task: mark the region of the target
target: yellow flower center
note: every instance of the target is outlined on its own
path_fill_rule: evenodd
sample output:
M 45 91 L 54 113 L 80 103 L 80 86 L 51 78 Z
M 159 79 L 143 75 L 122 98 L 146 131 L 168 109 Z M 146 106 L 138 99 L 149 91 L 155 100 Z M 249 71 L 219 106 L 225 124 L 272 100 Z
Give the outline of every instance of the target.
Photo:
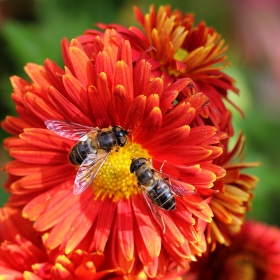
M 180 47 L 176 53 L 175 52 L 174 59 L 175 59 L 179 61 L 183 61 L 186 57 L 188 54 L 189 53 L 185 50 L 181 48 Z
M 115 151 L 111 152 L 95 179 L 92 185 L 95 190 L 96 198 L 100 196 L 103 200 L 107 195 L 115 201 L 122 198 L 129 198 L 132 194 L 136 194 L 140 191 L 135 175 L 130 172 L 130 167 L 132 158 L 143 157 L 149 159 L 150 157 L 147 151 L 141 147 L 141 145 L 134 143 L 127 143 L 124 147 L 120 148 L 118 152 Z

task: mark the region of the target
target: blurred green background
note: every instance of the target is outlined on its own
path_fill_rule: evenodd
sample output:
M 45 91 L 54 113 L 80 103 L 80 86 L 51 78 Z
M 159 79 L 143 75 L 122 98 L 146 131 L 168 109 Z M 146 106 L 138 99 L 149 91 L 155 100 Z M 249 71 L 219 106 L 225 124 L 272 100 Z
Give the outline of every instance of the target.
M 173 8 L 178 8 L 185 12 L 191 12 L 195 14 L 196 22 L 204 21 L 218 31 L 226 41 L 229 46 L 227 53 L 232 65 L 225 71 L 237 81 L 237 86 L 240 90 L 240 97 L 232 96 L 236 104 L 244 110 L 246 117 L 244 121 L 236 111 L 233 116 L 236 133 L 241 129 L 246 136 L 246 161 L 262 161 L 261 167 L 247 171 L 258 176 L 260 181 L 255 193 L 252 210 L 248 216 L 271 224 L 280 224 L 279 206 L 280 196 L 280 150 L 279 146 L 280 140 L 280 53 L 279 49 L 280 39 L 280 10 L 279 1 L 269 0 L 220 0 L 158 1 L 150 2 L 145 0 L 140 1 L 114 0 L 103 1 L 45 0 L 7 0 L 0 3 L 0 120 L 4 119 L 6 115 L 15 115 L 14 106 L 10 97 L 12 90 L 9 80 L 10 75 L 16 75 L 27 78 L 23 70 L 24 65 L 28 62 L 42 64 L 47 57 L 62 65 L 60 42 L 63 37 L 70 39 L 83 33 L 84 30 L 92 28 L 94 22 L 114 22 L 128 26 L 137 24 L 133 17 L 132 6 L 137 5 L 146 13 L 151 2 L 157 6 L 161 4 L 171 4 Z M 0 153 L 0 163 L 1 167 L 10 160 L 8 153 L 1 148 Z M 7 199 L 8 195 L 1 190 L 0 197 L 1 206 Z M 6 181 L 6 174 L 1 172 L 0 181 L 1 185 Z M 1 128 L 1 141 L 8 136 Z

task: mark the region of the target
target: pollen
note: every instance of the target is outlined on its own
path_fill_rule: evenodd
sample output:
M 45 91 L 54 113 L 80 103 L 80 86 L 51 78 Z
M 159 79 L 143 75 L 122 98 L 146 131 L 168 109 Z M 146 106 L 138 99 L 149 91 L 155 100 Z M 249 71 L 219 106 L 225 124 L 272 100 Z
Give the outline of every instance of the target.
M 147 151 L 141 147 L 141 145 L 134 143 L 129 143 L 117 151 L 112 151 L 96 177 L 92 185 L 95 191 L 96 198 L 101 197 L 102 200 L 107 196 L 115 201 L 122 198 L 126 198 L 128 199 L 131 195 L 136 194 L 140 191 L 135 175 L 130 172 L 130 166 L 132 158 L 143 157 L 149 159 L 150 157 Z

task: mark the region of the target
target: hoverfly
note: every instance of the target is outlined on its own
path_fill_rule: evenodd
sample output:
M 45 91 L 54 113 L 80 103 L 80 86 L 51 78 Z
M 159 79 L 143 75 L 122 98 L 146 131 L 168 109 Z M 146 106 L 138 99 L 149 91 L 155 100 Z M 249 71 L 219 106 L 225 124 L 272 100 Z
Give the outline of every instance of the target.
M 86 126 L 68 121 L 48 120 L 45 123 L 46 127 L 62 137 L 69 139 L 78 141 L 71 149 L 69 156 L 70 162 L 74 165 L 80 165 L 76 175 L 73 191 L 75 195 L 79 194 L 85 191 L 93 181 L 110 154 L 114 150 L 118 150 L 119 147 L 123 147 L 127 142 L 127 136 L 129 132 L 120 126 L 114 126 L 102 129 L 95 127 Z
M 180 196 L 186 194 L 195 194 L 196 190 L 191 188 L 177 178 L 172 178 L 169 174 L 167 178 L 162 178 L 162 166 L 160 171 L 156 171 L 146 158 L 139 157 L 141 158 L 133 158 L 130 167 L 130 172 L 135 174 L 138 184 L 141 189 L 146 202 L 148 205 L 153 215 L 161 224 L 163 228 L 163 234 L 166 230 L 163 218 L 162 217 L 159 212 L 160 210 L 171 211 L 176 210 L 176 205 L 175 196 Z

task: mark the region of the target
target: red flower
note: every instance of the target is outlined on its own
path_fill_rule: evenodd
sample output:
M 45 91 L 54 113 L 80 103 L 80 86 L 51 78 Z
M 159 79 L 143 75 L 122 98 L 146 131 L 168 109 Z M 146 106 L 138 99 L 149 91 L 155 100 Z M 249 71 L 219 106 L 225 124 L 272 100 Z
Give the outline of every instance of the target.
M 187 275 L 184 279 L 194 279 L 198 280 L 207 279 L 233 280 L 237 279 L 244 280 L 252 279 L 261 280 L 266 280 L 271 279 L 276 280 L 280 279 L 280 231 L 278 228 L 265 225 L 265 224 L 249 221 L 244 224 L 240 233 L 235 236 L 231 246 L 227 247 L 223 245 L 218 245 L 215 251 L 209 254 L 209 255 L 198 260 L 198 263 L 194 264 L 191 273 Z M 188 278 L 193 277 L 193 273 L 197 275 L 195 278 Z
M 103 256 L 96 254 L 88 254 L 81 250 L 76 250 L 70 255 L 59 255 L 53 251 L 46 250 L 40 237 L 33 228 L 31 223 L 22 217 L 20 211 L 12 208 L 7 207 L 0 209 L 0 274 L 2 279 L 21 279 L 36 280 L 51 279 L 56 280 L 92 279 L 118 279 L 124 279 L 120 273 L 116 273 L 114 269 L 98 269 L 102 266 L 104 267 Z
M 162 78 L 153 78 L 150 64 L 142 59 L 133 65 L 129 41 L 120 40 L 114 36 L 114 31 L 106 30 L 103 40 L 98 37 L 94 38 L 92 43 L 93 51 L 88 48 L 86 53 L 77 40 L 73 40 L 70 45 L 64 40 L 62 45 L 65 64 L 65 71 L 48 59 L 43 66 L 28 64 L 25 69 L 32 82 L 30 83 L 18 77 L 12 77 L 14 92 L 12 96 L 19 116 L 6 118 L 2 126 L 14 136 L 5 140 L 5 145 L 15 160 L 5 166 L 10 178 L 5 186 L 12 194 L 9 201 L 10 205 L 22 207 L 24 216 L 34 222 L 35 229 L 40 232 L 48 232 L 45 243 L 49 250 L 57 249 L 61 253 L 69 254 L 79 249 L 89 253 L 96 252 L 105 255 L 108 261 L 126 273 L 138 274 L 143 267 L 147 276 L 164 275 L 170 257 L 185 268 L 194 255 L 201 254 L 206 248 L 203 221 L 212 222 L 212 212 L 209 206 L 209 197 L 214 193 L 211 189 L 215 180 L 225 175 L 224 169 L 211 163 L 223 152 L 218 142 L 226 136 L 210 126 L 189 127 L 208 99 L 203 93 L 196 93 L 174 105 L 174 101 L 180 92 L 193 82 L 185 77 L 165 87 Z M 115 152 L 111 153 L 90 187 L 80 195 L 73 195 L 73 187 L 77 169 L 69 162 L 68 153 L 76 142 L 62 137 L 45 128 L 44 121 L 51 119 L 66 120 L 88 126 L 104 128 L 117 124 L 130 131 L 129 143 Z M 163 172 L 181 178 L 184 188 L 195 194 L 176 196 L 176 209 L 172 211 L 158 210 L 167 229 L 164 235 L 161 224 L 156 221 L 144 199 L 134 174 L 130 173 L 131 158 L 143 157 L 153 160 L 153 165 L 157 170 L 165 160 Z
M 233 103 L 228 98 L 228 91 L 238 92 L 234 85 L 234 80 L 220 70 L 226 67 L 229 63 L 226 59 L 225 52 L 227 47 L 219 34 L 212 28 L 207 27 L 203 21 L 194 27 L 194 18 L 193 14 L 187 14 L 183 16 L 181 11 L 176 10 L 172 12 L 170 6 L 160 6 L 157 12 L 154 5 L 151 5 L 149 13 L 144 15 L 136 6 L 134 9 L 136 18 L 141 25 L 144 31 L 133 26 L 128 29 L 122 26 L 115 24 L 97 24 L 97 26 L 105 30 L 108 28 L 115 28 L 119 36 L 130 41 L 134 60 L 137 60 L 145 51 L 145 56 L 152 65 L 152 73 L 153 77 L 162 77 L 165 84 L 170 84 L 174 80 L 187 77 L 192 79 L 196 88 L 190 87 L 184 88 L 176 99 L 181 100 L 191 95 L 195 92 L 200 91 L 207 95 L 210 102 L 209 106 L 204 107 L 200 113 L 200 117 L 197 121 L 200 123 L 210 124 L 219 129 L 224 120 L 227 119 L 227 124 L 226 131 L 231 137 L 233 130 L 230 119 L 230 111 L 227 110 L 223 100 Z M 87 48 L 91 46 L 92 40 L 95 36 L 103 36 L 101 32 L 93 30 L 89 30 L 77 39 Z M 235 105 L 233 104 L 239 111 L 243 115 L 242 111 Z
M 243 169 L 247 168 L 256 167 L 261 164 L 257 162 L 249 163 L 243 162 L 244 158 L 243 151 L 244 149 L 245 139 L 240 132 L 240 134 L 234 147 L 230 152 L 228 149 L 229 142 L 227 138 L 223 142 L 223 154 L 213 162 L 216 164 L 223 167 L 226 171 L 226 176 L 215 181 L 213 189 L 218 191 L 213 197 L 209 205 L 213 211 L 214 215 L 212 222 L 207 225 L 206 236 L 207 241 L 211 244 L 212 250 L 216 247 L 216 242 L 227 245 L 231 243 L 232 236 L 239 232 L 244 221 L 246 213 L 250 210 L 251 202 L 253 195 L 252 191 L 254 190 L 258 181 L 257 177 L 243 172 Z

